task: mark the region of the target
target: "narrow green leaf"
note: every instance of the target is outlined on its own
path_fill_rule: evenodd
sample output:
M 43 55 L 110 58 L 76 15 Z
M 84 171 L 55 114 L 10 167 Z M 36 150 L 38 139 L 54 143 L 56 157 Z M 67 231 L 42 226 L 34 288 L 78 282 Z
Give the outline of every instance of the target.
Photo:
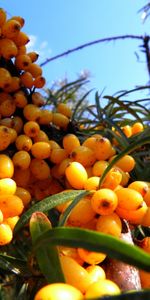
M 48 283 L 61 282 L 65 282 L 63 274 L 60 263 L 58 252 L 56 246 L 51 244 L 52 243 L 47 243 L 47 244 L 43 246 L 42 243 L 40 247 L 36 249 L 35 253 L 39 267 L 41 271 L 45 277 Z M 36 241 L 41 235 L 45 233 L 52 228 L 49 220 L 44 213 L 40 212 L 36 212 L 32 214 L 29 225 L 32 239 L 33 247 L 36 243 Z
M 57 227 L 47 231 L 47 232 L 42 235 L 37 240 L 35 244 L 35 250 L 42 245 L 46 245 L 44 244 L 50 243 L 54 245 L 62 245 L 72 247 L 79 247 L 84 248 L 91 251 L 100 252 L 106 253 L 110 258 L 114 258 L 116 259 L 150 272 L 150 255 L 145 252 L 138 247 L 127 243 L 123 241 L 118 238 L 112 236 L 90 230 L 77 228 Z
M 72 199 L 72 200 L 84 190 L 74 190 L 74 191 L 67 192 L 69 191 L 59 193 L 46 198 L 39 202 L 35 204 L 30 208 L 21 216 L 14 229 L 14 234 L 16 234 L 29 220 L 32 214 L 33 213 L 37 211 L 46 212 L 56 206 L 66 202 Z

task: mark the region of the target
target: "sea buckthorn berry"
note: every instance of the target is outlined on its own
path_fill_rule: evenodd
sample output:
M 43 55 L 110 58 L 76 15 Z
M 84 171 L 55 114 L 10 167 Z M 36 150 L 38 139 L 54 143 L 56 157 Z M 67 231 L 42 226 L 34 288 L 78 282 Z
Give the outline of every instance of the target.
M 32 141 L 30 137 L 26 135 L 22 134 L 23 135 L 19 135 L 16 139 L 15 143 L 17 150 L 19 150 L 30 151 L 32 146 Z
M 13 95 L 14 102 L 16 105 L 16 107 L 23 108 L 27 105 L 28 101 L 26 96 L 24 92 L 20 90 Z
M 150 207 L 150 188 L 148 188 L 148 189 L 144 196 L 144 200 L 148 207 Z
M 23 27 L 25 22 L 25 20 L 20 16 L 14 16 L 9 19 L 10 20 L 15 20 L 19 22 L 21 27 Z
M 123 132 L 126 136 L 127 137 L 129 137 L 127 138 L 131 137 L 132 133 L 132 127 L 130 125 L 126 125 L 121 128 Z
M 8 38 L 12 39 L 13 38 L 17 35 L 21 28 L 21 26 L 19 22 L 18 21 L 9 19 L 9 20 L 6 21 L 2 27 L 2 36 Z
M 18 52 L 17 46 L 16 45 L 11 39 L 5 38 L 3 39 L 1 39 L 0 42 L 0 53 L 6 60 L 10 60 L 12 58 L 17 56 Z
M 32 63 L 30 57 L 26 54 L 21 54 L 17 56 L 16 55 L 15 61 L 15 65 L 17 69 L 22 70 L 27 70 L 31 63 Z
M 119 295 L 121 293 L 120 289 L 116 283 L 108 279 L 99 280 L 90 285 L 85 294 L 85 299 L 90 299 L 94 298 L 101 297 L 109 295 L 111 296 L 115 295 Z
M 17 187 L 15 194 L 16 195 L 22 200 L 24 207 L 27 207 L 31 200 L 31 196 L 30 192 L 26 189 L 22 187 Z
M 128 210 L 134 210 L 139 209 L 143 202 L 143 198 L 141 194 L 137 191 L 130 188 L 122 188 L 120 189 L 115 191 L 116 194 L 118 199 L 118 207 L 121 208 Z
M 72 160 L 68 157 L 62 161 L 59 165 L 58 168 L 58 172 L 59 176 L 64 176 L 65 174 L 66 167 L 68 166 L 71 161 Z
M 4 101 L 0 104 L 0 112 L 3 117 L 9 117 L 13 115 L 16 109 L 16 105 L 14 101 L 9 99 Z
M 3 246 L 10 243 L 13 237 L 13 234 L 11 229 L 9 225 L 5 223 L 1 223 L 0 226 L 0 246 Z
M 141 283 L 141 286 L 143 289 L 150 288 L 150 273 L 143 270 L 139 270 L 140 279 Z
M 74 161 L 76 161 L 80 163 L 85 167 L 88 167 L 93 165 L 96 159 L 96 158 L 94 154 L 93 150 L 85 146 L 79 146 L 75 148 L 70 154 L 70 158 Z
M 12 178 L 14 171 L 14 166 L 12 161 L 11 158 L 8 158 L 10 157 L 4 154 L 0 154 L 0 177 L 1 179 L 6 178 Z
M 84 184 L 84 189 L 87 190 L 97 190 L 99 189 L 100 177 L 96 176 L 92 176 L 88 178 Z
M 7 17 L 6 11 L 2 8 L 0 8 L 0 27 L 2 27 L 6 21 Z
M 79 227 L 89 222 L 93 219 L 95 215 L 95 211 L 93 211 L 91 204 L 91 202 L 89 196 L 86 196 L 82 198 L 76 206 L 72 209 L 68 219 L 68 224 L 70 224 L 72 226 L 77 226 Z M 69 205 L 67 201 L 66 208 Z M 84 211 L 84 215 L 83 213 Z
M 49 140 L 49 143 L 51 147 L 51 149 L 57 149 L 55 148 L 60 149 L 61 148 L 59 144 L 55 141 L 53 140 Z
M 31 152 L 34 157 L 40 159 L 45 159 L 49 157 L 50 157 L 51 149 L 50 144 L 46 142 L 37 142 L 33 144 L 31 148 Z
M 113 190 L 121 183 L 122 177 L 122 173 L 116 168 L 118 167 L 112 167 L 110 171 L 107 173 L 105 178 L 102 184 L 102 187 L 105 188 L 111 189 Z
M 56 164 L 60 164 L 62 161 L 68 157 L 68 155 L 65 149 L 61 148 L 57 149 L 52 149 L 51 153 L 50 154 L 50 161 Z
M 32 104 L 28 104 L 24 107 L 23 111 L 24 117 L 29 121 L 34 121 L 39 120 L 40 114 L 41 116 L 41 112 L 40 110 L 36 105 Z
M 135 162 L 134 158 L 130 155 L 126 155 L 124 156 L 115 163 L 115 165 L 122 169 L 125 172 L 130 172 L 135 166 Z M 113 161 L 111 160 L 117 156 L 112 156 L 114 157 L 111 157 L 110 161 Z
M 30 154 L 26 151 L 25 150 L 21 150 L 16 152 L 15 153 L 12 158 L 13 163 L 16 169 L 17 168 L 24 170 L 29 168 L 31 160 Z
M 150 226 L 150 207 L 148 207 L 145 214 L 144 215 L 142 219 L 140 224 L 143 226 L 148 227 Z
M 52 111 L 51 111 L 47 109 L 42 109 L 40 112 L 40 114 L 38 118 L 38 123 L 41 125 L 48 125 L 52 122 L 53 118 L 53 114 Z
M 83 165 L 78 162 L 72 162 L 66 167 L 65 174 L 67 179 L 71 186 L 76 189 L 83 189 L 84 187 L 84 185 L 88 177 L 87 173 Z
M 118 204 L 118 200 L 115 192 L 111 190 L 106 188 L 102 188 L 94 192 L 94 193 L 91 198 L 91 202 L 93 210 L 97 213 L 103 215 L 109 215 L 109 214 L 113 213 L 116 208 Z
M 40 130 L 38 134 L 34 137 L 33 138 L 34 143 L 39 142 L 48 142 L 50 146 L 49 139 L 49 138 L 47 134 L 42 130 Z
M 16 216 L 19 216 L 22 212 L 24 208 L 22 200 L 17 196 L 16 195 L 2 194 L 4 195 L 0 195 L 0 204 L 1 210 L 3 214 L 4 218 L 12 217 Z
M 18 47 L 20 47 L 26 45 L 30 40 L 28 36 L 24 32 L 20 31 L 19 31 L 17 35 L 14 37 L 13 36 L 13 40 L 17 46 Z
M 125 219 L 131 223 L 131 224 L 135 224 L 140 225 L 138 224 L 145 226 L 149 226 L 150 224 L 149 219 L 148 210 L 149 209 L 145 203 L 144 200 L 140 207 L 134 210 L 125 209 L 123 208 L 117 207 L 116 212 L 120 218 Z M 148 223 L 144 221 L 147 219 L 147 218 L 148 215 Z M 145 225 L 148 224 L 149 224 L 149 225 Z
M 72 111 L 68 105 L 64 103 L 60 103 L 57 105 L 57 109 L 58 113 L 60 113 L 64 115 L 69 118 L 71 118 L 72 114 Z
M 144 127 L 142 123 L 140 122 L 136 122 L 132 125 L 131 130 L 132 128 L 132 135 L 142 132 L 144 129 Z
M 4 150 L 10 145 L 11 141 L 10 128 L 7 127 L 3 125 L 0 125 L 0 151 L 3 151 Z
M 104 137 L 100 138 L 97 138 L 95 142 L 94 151 L 95 156 L 97 160 L 106 160 L 110 157 L 111 153 L 112 146 L 111 143 L 108 138 Z
M 73 259 L 80 265 L 82 266 L 84 262 L 83 261 L 79 256 L 77 250 L 77 248 L 75 248 L 64 246 L 59 246 L 59 249 L 58 250 L 60 255 L 63 256 L 71 257 Z
M 33 51 L 31 52 L 26 53 L 28 54 L 28 55 L 31 59 L 32 63 L 38 60 L 39 54 Z
M 12 119 L 12 123 L 11 127 L 15 130 L 16 130 L 17 134 L 18 134 L 22 131 L 23 127 L 23 119 L 22 121 L 21 117 L 17 116 L 14 116 Z
M 38 76 L 34 79 L 33 84 L 35 88 L 43 88 L 46 83 L 46 81 L 45 77 L 41 76 Z
M 89 276 L 90 274 L 91 280 L 91 284 L 98 281 L 98 280 L 105 279 L 106 279 L 106 275 L 104 270 L 101 266 L 97 265 L 88 265 L 90 266 L 86 267 L 86 271 L 88 271 Z
M 122 178 L 120 184 L 121 186 L 126 187 L 129 181 L 130 177 L 130 176 L 129 172 L 125 172 L 121 169 L 118 167 L 117 167 L 122 175 Z
M 4 68 L 0 68 L 0 88 L 4 89 L 10 86 L 11 84 L 12 78 L 10 72 Z
M 97 231 L 102 232 L 106 234 L 109 234 L 118 237 L 120 237 L 122 229 L 122 223 L 120 217 L 115 213 L 113 213 L 109 215 L 103 215 L 101 216 L 97 219 L 96 228 Z
M 82 248 L 78 248 L 78 253 L 79 255 L 84 261 L 85 262 L 92 265 L 96 265 L 104 261 L 106 257 L 106 254 L 99 252 L 95 252 L 87 250 Z
M 7 118 L 0 119 L 0 125 L 7 126 L 5 127 L 11 128 L 13 124 L 13 121 L 11 117 L 5 117 Z
M 35 296 L 34 300 L 44 300 L 48 299 L 51 300 L 55 299 L 60 300 L 62 299 L 62 295 L 65 296 L 65 300 L 83 300 L 83 296 L 81 292 L 77 289 L 71 285 L 64 283 L 54 283 L 45 286 L 38 291 Z
M 53 117 L 52 121 L 54 125 L 58 126 L 59 128 L 66 129 L 69 123 L 69 119 L 67 117 L 60 113 L 53 113 Z
M 30 137 L 34 137 L 39 133 L 40 129 L 40 127 L 38 123 L 34 121 L 29 121 L 25 123 L 23 129 L 25 134 Z
M 25 45 L 21 45 L 23 46 L 18 46 L 18 55 L 22 54 L 26 54 L 26 50 L 27 52 L 26 47 Z
M 30 63 L 27 69 L 27 71 L 31 73 L 34 78 L 39 77 L 37 76 L 42 76 L 42 69 L 38 64 L 34 63 L 32 63 L 32 61 L 30 57 L 31 56 L 27 56 L 30 58 L 31 64 Z
M 97 137 L 96 136 L 93 136 L 86 138 L 82 144 L 82 146 L 85 146 L 93 150 L 95 149 L 95 144 Z M 102 138 L 101 134 L 99 137 L 100 138 Z
M 16 225 L 19 219 L 19 216 L 13 216 L 15 217 L 10 217 L 6 219 L 5 218 L 5 223 L 7 223 L 10 227 L 13 232 L 14 228 Z
M 148 184 L 146 182 L 142 181 L 135 181 L 131 183 L 128 185 L 128 188 L 130 188 L 137 191 L 144 197 L 146 194 L 149 188 L 148 189 Z
M 41 159 L 34 158 L 34 160 L 33 158 L 30 165 L 30 169 L 32 173 L 35 177 L 36 178 L 40 180 L 43 180 L 49 178 L 50 174 L 50 168 L 48 164 L 45 160 Z
M 30 73 L 26 71 L 27 72 L 23 72 L 20 76 L 20 79 L 23 85 L 27 88 L 31 89 L 33 85 L 33 78 L 31 74 L 32 73 Z
M 0 225 L 3 221 L 4 220 L 2 211 L 0 209 Z
M 2 178 L 4 179 L 0 179 L 0 195 L 4 194 L 8 194 L 12 195 L 15 194 L 16 190 L 16 183 L 13 179 L 9 178 Z
M 12 93 L 18 91 L 19 90 L 21 86 L 21 82 L 19 77 L 15 76 L 12 76 L 11 84 L 3 90 L 8 93 Z
M 75 148 L 76 148 L 80 146 L 80 142 L 78 138 L 75 134 L 67 134 L 63 137 L 63 141 L 62 141 L 64 149 L 66 150 L 69 155 Z
M 39 92 L 33 92 L 31 96 L 32 100 L 32 103 L 35 105 L 40 107 L 44 105 L 46 101 L 45 100 L 45 99 L 41 93 Z
M 87 271 L 72 258 L 68 256 L 62 255 L 60 255 L 60 260 L 62 268 L 66 281 L 67 284 L 70 284 L 75 287 L 83 293 L 85 293 L 85 292 L 90 284 L 90 277 Z
M 30 169 L 29 168 L 27 169 L 23 169 L 25 170 L 21 169 L 15 168 L 13 178 L 15 181 L 17 185 L 17 186 L 21 187 L 26 188 L 30 181 L 31 173 Z
M 107 161 L 103 160 L 99 160 L 97 161 L 96 161 L 92 167 L 92 172 L 94 176 L 101 176 L 107 167 L 108 167 L 109 163 Z
M 4 102 L 4 101 L 9 99 L 12 100 L 13 98 L 10 94 L 4 91 L 2 92 L 0 92 L 0 103 Z

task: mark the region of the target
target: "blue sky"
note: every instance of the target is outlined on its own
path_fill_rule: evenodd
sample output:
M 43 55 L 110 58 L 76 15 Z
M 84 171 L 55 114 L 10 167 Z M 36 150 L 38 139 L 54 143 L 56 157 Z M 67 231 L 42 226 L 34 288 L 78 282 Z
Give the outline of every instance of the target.
M 139 35 L 149 34 L 150 18 L 143 24 L 141 16 L 137 11 L 149 1 L 145 0 L 66 0 L 45 0 L 41 1 L 33 0 L 24 0 L 6 1 L 0 0 L 0 6 L 4 8 L 7 12 L 9 17 L 16 15 L 22 16 L 25 20 L 25 24 L 23 30 L 32 38 L 28 48 L 39 52 L 40 56 L 38 63 L 43 62 L 45 59 L 80 45 L 97 39 L 114 36 L 130 34 Z M 148 75 L 146 67 L 144 54 L 140 50 L 141 41 L 129 39 L 95 45 L 71 54 L 49 63 L 42 68 L 47 81 L 47 86 L 51 86 L 54 81 L 62 80 L 66 77 L 70 80 L 75 80 L 79 74 L 87 69 L 91 74 L 89 88 L 93 88 L 101 93 L 104 88 L 105 90 L 104 94 L 111 95 L 120 90 L 125 89 L 131 89 L 138 85 L 145 85 L 148 81 Z M 138 61 L 135 52 L 139 55 L 140 61 Z

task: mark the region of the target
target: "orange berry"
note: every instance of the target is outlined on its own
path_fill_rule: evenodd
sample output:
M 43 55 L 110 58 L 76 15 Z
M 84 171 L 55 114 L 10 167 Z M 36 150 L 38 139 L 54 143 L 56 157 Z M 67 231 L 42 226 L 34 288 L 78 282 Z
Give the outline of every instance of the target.
M 122 229 L 122 223 L 120 217 L 115 213 L 113 213 L 109 215 L 102 215 L 97 219 L 96 228 L 97 231 L 102 232 L 106 234 L 109 234 L 118 237 L 120 237 Z
M 46 81 L 45 77 L 41 76 L 38 76 L 34 79 L 33 84 L 35 88 L 43 88 L 46 83 Z
M 104 188 L 103 188 L 94 192 L 94 193 L 91 198 L 91 202 L 93 210 L 97 213 L 101 215 L 108 215 L 112 213 L 113 213 L 116 208 L 118 204 L 118 202 L 117 197 L 115 192 L 110 189 Z
M 16 130 L 17 134 L 18 134 L 22 131 L 23 127 L 23 119 L 22 121 L 21 117 L 17 116 L 15 116 L 10 120 L 12 120 L 12 124 L 11 127 Z
M 25 134 L 29 137 L 34 137 L 39 133 L 40 129 L 40 127 L 38 123 L 34 121 L 29 121 L 25 123 L 23 129 Z
M 16 107 L 23 108 L 27 105 L 28 101 L 28 100 L 24 92 L 20 90 L 13 95 L 14 102 L 16 106 Z
M 34 158 L 34 160 L 33 158 L 30 165 L 30 169 L 35 178 L 40 179 L 38 180 L 43 180 L 49 178 L 50 174 L 50 168 L 48 164 L 45 160 L 41 159 Z
M 124 156 L 115 163 L 116 167 L 117 166 L 125 172 L 130 172 L 135 166 L 135 162 L 134 158 L 130 155 L 126 155 Z M 111 160 L 117 156 L 112 156 L 114 157 L 111 157 L 110 161 L 113 161 Z
M 3 221 L 4 220 L 2 211 L 0 209 L 0 225 Z
M 76 161 L 80 163 L 85 167 L 89 167 L 93 165 L 96 159 L 95 155 L 94 154 L 93 150 L 85 146 L 79 146 L 75 148 L 70 154 L 70 158 L 74 161 Z
M 131 223 L 131 224 L 135 224 L 140 225 L 138 224 L 145 226 L 150 226 L 146 224 L 149 224 L 150 224 L 149 219 L 149 215 L 148 211 L 149 209 L 145 203 L 146 202 L 143 202 L 140 207 L 134 210 L 124 209 L 126 208 L 117 207 L 116 212 L 120 218 L 125 219 Z M 147 222 L 148 219 L 148 223 Z M 148 218 L 147 217 L 148 215 Z
M 26 188 L 30 181 L 31 175 L 31 173 L 29 168 L 27 169 L 21 169 L 15 168 L 14 173 L 13 179 L 14 179 L 17 185 L 17 186 L 21 187 Z
M 34 121 L 39 120 L 39 118 L 41 114 L 40 107 L 39 109 L 36 105 L 32 104 L 28 104 L 24 107 L 23 112 L 23 114 L 25 118 L 29 121 Z
M 95 252 L 87 250 L 82 248 L 78 248 L 78 253 L 79 255 L 84 261 L 85 262 L 89 264 L 95 265 L 100 263 L 103 262 L 106 257 L 106 254 L 99 252 Z
M 136 122 L 132 125 L 131 130 L 132 128 L 132 135 L 142 132 L 144 129 L 144 127 L 142 123 L 140 122 Z
M 17 186 L 16 188 L 16 183 L 13 179 L 9 178 L 3 178 L 1 179 L 0 180 L 0 195 L 4 194 L 8 194 L 12 195 L 15 194 L 16 190 Z
M 108 279 L 103 279 L 99 280 L 90 285 L 85 294 L 85 299 L 100 298 L 104 296 L 108 297 L 107 296 L 119 295 L 121 293 L 120 289 L 116 283 Z
M 142 226 L 149 227 L 150 225 L 150 207 L 147 207 L 147 209 L 145 213 L 144 215 L 143 213 L 143 217 L 140 223 Z M 146 207 L 146 204 L 145 205 Z
M 12 160 L 9 158 L 10 157 L 4 154 L 0 154 L 0 177 L 1 179 L 6 178 L 12 178 L 14 171 L 14 166 Z
M 0 125 L 0 151 L 2 151 L 6 149 L 8 149 L 6 148 L 10 145 L 11 141 L 11 137 L 10 128 L 7 127 L 3 125 Z
M 17 187 L 15 194 L 16 195 L 22 200 L 24 207 L 27 207 L 31 200 L 31 196 L 30 192 L 26 189 L 22 187 Z
M 64 149 L 66 150 L 69 155 L 73 150 L 79 146 L 80 146 L 80 142 L 78 138 L 75 134 L 68 134 L 63 137 L 63 141 L 62 141 Z
M 28 169 L 30 164 L 31 160 L 30 154 L 26 151 L 25 150 L 21 150 L 16 152 L 15 153 L 12 158 L 13 163 L 16 169 L 17 168 L 18 168 L 22 170 Z
M 57 105 L 57 109 L 58 113 L 60 113 L 64 115 L 69 118 L 71 118 L 72 114 L 72 111 L 68 105 L 64 103 L 60 103 Z
M 19 219 L 19 216 L 13 216 L 15 217 L 10 217 L 6 219 L 5 218 L 5 223 L 9 225 L 12 231 L 13 231 L 15 226 L 17 223 Z
M 16 109 L 16 105 L 14 101 L 9 99 L 8 99 L 4 101 L 0 104 L 0 112 L 3 117 L 9 117 L 13 115 Z
M 41 159 L 45 159 L 50 157 L 51 149 L 50 144 L 46 142 L 44 142 L 40 141 L 42 142 L 37 142 L 32 145 L 31 150 L 32 155 L 36 158 Z
M 3 214 L 4 218 L 12 217 L 17 216 L 21 214 L 24 208 L 22 200 L 17 196 L 16 195 L 2 194 L 4 195 L 0 195 L 0 204 L 1 210 Z
M 19 135 L 16 139 L 15 143 L 17 150 L 19 150 L 30 151 L 30 150 L 32 146 L 32 141 L 30 137 L 26 135 L 22 134 L 23 135 Z
M 38 59 L 39 55 L 39 54 L 33 51 L 31 52 L 26 53 L 28 54 L 28 55 L 31 59 L 32 63 L 36 61 Z
M 16 45 L 11 39 L 5 38 L 3 39 L 1 39 L 0 42 L 0 53 L 6 60 L 10 60 L 12 58 L 17 56 L 18 52 L 17 46 Z
M 126 125 L 121 128 L 124 133 L 126 136 L 127 137 L 129 138 L 132 134 L 132 127 L 130 125 Z
M 84 187 L 84 185 L 88 177 L 87 173 L 83 165 L 78 162 L 72 162 L 66 167 L 65 174 L 68 181 L 71 185 L 73 188 L 78 189 L 83 189 Z
M 110 171 L 107 174 L 103 182 L 102 183 L 102 187 L 104 188 L 108 188 L 114 190 L 120 183 L 121 185 L 122 175 L 122 174 L 119 169 L 116 168 L 118 167 L 112 167 Z
M 92 167 L 92 172 L 94 176 L 101 176 L 107 167 L 108 167 L 109 163 L 107 161 L 103 160 L 99 160 L 97 161 L 96 161 Z
M 31 89 L 33 85 L 33 78 L 31 74 L 32 73 L 30 73 L 27 71 L 23 72 L 20 76 L 20 79 L 23 85 L 27 88 Z
M 44 105 L 45 103 L 45 99 L 40 92 L 36 92 L 32 93 L 32 97 L 31 95 L 32 99 L 32 103 L 37 106 L 39 106 L 39 107 Z
M 0 226 L 0 246 L 3 246 L 10 243 L 13 237 L 12 231 L 9 225 L 5 223 L 1 223 Z
M 53 113 L 53 121 L 52 119 L 53 124 L 59 127 L 59 128 L 66 129 L 69 123 L 69 121 L 68 117 L 67 117 L 64 115 L 60 113 Z
M 108 138 L 104 137 L 100 137 L 102 138 L 97 138 L 95 141 L 94 149 L 94 153 L 97 160 L 105 160 L 109 158 L 111 156 L 112 146 Z
M 21 85 L 20 78 L 16 76 L 12 76 L 11 84 L 3 90 L 5 90 L 5 92 L 10 93 L 16 92 L 16 91 L 20 89 Z
M 92 176 L 88 178 L 84 184 L 84 189 L 87 190 L 98 190 L 99 188 L 100 177 L 96 176 Z
M 148 207 L 150 207 L 150 188 L 148 188 L 148 189 L 144 196 L 143 195 L 144 199 L 144 200 Z
M 24 33 L 25 32 L 19 31 L 15 37 L 13 37 L 13 40 L 17 46 L 18 47 L 20 47 L 25 45 L 30 41 L 29 37 Z
M 48 142 L 50 146 L 51 148 L 51 145 L 50 145 L 48 135 L 42 130 L 41 129 L 35 137 L 33 137 L 33 139 L 34 143 L 39 142 Z
M 38 64 L 34 63 L 32 63 L 32 61 L 30 57 L 31 56 L 27 56 L 29 57 L 31 62 L 28 67 L 27 70 L 27 71 L 31 73 L 34 78 L 39 77 L 37 76 L 42 76 L 42 69 Z
M 40 114 L 38 118 L 38 123 L 41 125 L 48 125 L 52 122 L 53 118 L 53 114 L 52 111 L 51 111 L 47 109 L 42 109 L 40 112 Z
M 31 63 L 32 63 L 30 57 L 26 54 L 21 54 L 17 56 L 16 55 L 15 61 L 15 65 L 17 69 L 22 70 L 27 70 Z
M 52 149 L 50 156 L 50 161 L 56 164 L 60 164 L 62 161 L 68 157 L 68 155 L 65 149 L 61 148 L 57 148 L 59 149 Z
M 11 84 L 12 78 L 10 72 L 4 68 L 0 68 L 0 88 L 4 89 L 10 86 Z
M 2 29 L 2 36 L 8 38 L 12 39 L 13 38 L 17 35 L 21 28 L 21 26 L 19 22 L 16 20 L 10 19 L 8 20 L 3 24 Z
M 137 191 L 144 197 L 148 191 L 149 187 L 148 189 L 148 184 L 146 182 L 142 181 L 135 181 L 133 182 L 128 185 L 128 188 L 130 188 Z M 145 199 L 144 200 L 145 202 Z
M 18 55 L 22 54 L 26 54 L 26 46 L 24 45 L 20 46 L 16 46 L 18 47 Z M 16 44 L 16 43 L 15 42 L 15 44 Z
M 98 281 L 98 280 L 102 279 L 106 279 L 106 275 L 104 270 L 101 266 L 97 265 L 88 265 L 90 266 L 86 267 L 86 271 L 87 270 L 89 275 L 90 275 L 91 280 L 91 284 Z
M 60 164 L 58 166 L 58 172 L 59 176 L 64 176 L 65 174 L 66 167 L 68 166 L 71 161 L 71 159 L 67 157 L 66 159 L 62 160 Z
M 115 192 L 117 196 L 118 200 L 118 207 L 121 208 L 128 210 L 135 210 L 139 208 L 143 202 L 143 198 L 141 194 L 137 191 L 130 188 L 121 188 L 115 191 Z
M 25 21 L 22 17 L 18 16 L 14 16 L 9 19 L 10 20 L 15 20 L 19 22 L 21 27 L 23 27 L 25 22 Z

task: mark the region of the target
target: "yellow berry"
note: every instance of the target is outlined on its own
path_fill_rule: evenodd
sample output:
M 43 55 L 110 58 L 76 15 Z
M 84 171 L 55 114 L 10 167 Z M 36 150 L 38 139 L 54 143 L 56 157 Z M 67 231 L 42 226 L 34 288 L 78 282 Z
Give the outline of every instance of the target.
M 78 162 L 72 162 L 66 167 L 65 174 L 68 181 L 71 185 L 73 188 L 78 189 L 83 189 L 84 187 L 84 185 L 87 179 L 88 178 L 87 173 L 83 165 Z

